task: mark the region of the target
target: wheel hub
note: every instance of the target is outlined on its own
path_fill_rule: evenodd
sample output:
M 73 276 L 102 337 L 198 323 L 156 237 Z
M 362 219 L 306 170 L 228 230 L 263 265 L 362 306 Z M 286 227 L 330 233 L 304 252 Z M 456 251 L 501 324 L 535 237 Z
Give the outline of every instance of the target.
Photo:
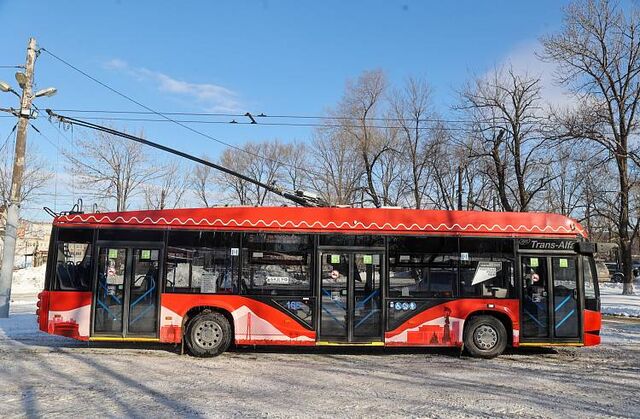
M 202 348 L 206 349 L 210 349 L 217 346 L 221 343 L 222 339 L 222 331 L 219 325 L 212 321 L 204 321 L 197 326 L 194 333 L 194 342 Z
M 496 330 L 492 327 L 488 325 L 480 325 L 474 332 L 474 341 L 478 348 L 485 350 L 490 350 L 495 347 L 498 341 L 498 334 Z

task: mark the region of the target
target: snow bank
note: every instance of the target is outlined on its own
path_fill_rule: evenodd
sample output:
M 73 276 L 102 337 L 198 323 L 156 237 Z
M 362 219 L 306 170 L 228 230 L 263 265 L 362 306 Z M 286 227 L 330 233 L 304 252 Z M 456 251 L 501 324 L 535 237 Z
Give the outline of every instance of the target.
M 46 265 L 35 267 L 31 267 L 20 269 L 14 272 L 12 286 L 12 295 L 19 294 L 36 294 L 43 290 L 44 285 Z
M 628 317 L 640 317 L 640 281 L 636 281 L 634 285 L 634 295 L 622 295 L 622 284 L 616 283 L 601 283 L 600 286 L 602 306 L 602 314 L 616 315 Z

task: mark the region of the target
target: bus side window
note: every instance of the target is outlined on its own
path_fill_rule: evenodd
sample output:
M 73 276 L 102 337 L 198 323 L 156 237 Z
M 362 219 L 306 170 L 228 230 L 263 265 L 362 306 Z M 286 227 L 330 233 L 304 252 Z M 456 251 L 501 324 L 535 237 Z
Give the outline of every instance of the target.
M 306 296 L 311 295 L 311 264 L 313 248 L 313 239 L 311 235 L 299 234 L 277 234 L 247 233 L 243 242 L 243 261 L 241 281 L 245 294 L 278 296 L 282 295 L 291 295 Z
M 513 249 L 513 241 L 508 239 L 476 238 L 461 238 L 460 243 L 460 260 L 461 296 L 469 297 L 514 298 Z
M 592 257 L 583 256 L 583 280 L 584 290 L 585 308 L 589 310 L 597 311 L 601 310 L 598 303 L 597 283 L 596 279 L 594 262 Z
M 458 273 L 458 265 L 457 238 L 451 237 L 433 237 L 427 238 L 405 237 L 395 237 L 390 240 L 389 251 L 389 296 L 393 297 L 430 298 L 454 298 Z
M 233 249 L 238 251 L 239 237 L 236 233 L 193 231 L 171 231 L 169 234 L 165 270 L 165 292 L 174 293 L 229 294 L 237 293 L 238 258 Z
M 52 290 L 57 291 L 87 291 L 91 290 L 91 278 L 93 269 L 92 252 L 92 230 L 61 229 L 58 234 L 58 240 L 55 246 L 56 251 L 55 254 L 56 259 L 53 278 Z

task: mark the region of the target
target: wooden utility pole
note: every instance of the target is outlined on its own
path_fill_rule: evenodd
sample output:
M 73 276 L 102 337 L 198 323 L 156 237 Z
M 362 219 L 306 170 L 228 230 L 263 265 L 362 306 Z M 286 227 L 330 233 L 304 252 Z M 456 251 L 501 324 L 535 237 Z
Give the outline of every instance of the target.
M 36 38 L 30 38 L 28 44 L 25 68 L 24 73 L 19 73 L 16 78 L 22 89 L 18 118 L 19 118 L 17 131 L 10 197 L 7 212 L 2 263 L 0 270 L 0 318 L 5 318 L 9 316 L 9 308 L 16 242 L 17 231 L 19 220 L 19 210 L 25 163 L 27 131 L 31 114 L 31 106 L 33 98 L 32 89 L 36 56 Z

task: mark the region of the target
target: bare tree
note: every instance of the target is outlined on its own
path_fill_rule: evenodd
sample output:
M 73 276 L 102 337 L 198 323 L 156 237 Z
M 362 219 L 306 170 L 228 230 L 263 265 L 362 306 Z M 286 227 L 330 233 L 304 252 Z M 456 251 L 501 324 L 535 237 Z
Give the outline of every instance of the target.
M 430 207 L 438 209 L 453 210 L 457 208 L 456 204 L 458 180 L 458 170 L 462 168 L 464 163 L 461 153 L 452 143 L 450 133 L 443 124 L 437 123 L 431 131 L 431 137 L 428 142 L 424 145 L 424 153 L 429 156 L 428 161 L 430 176 L 428 180 L 428 192 L 426 196 Z
M 414 78 L 409 78 L 402 89 L 394 92 L 390 97 L 391 106 L 394 118 L 400 128 L 398 134 L 402 154 L 408 165 L 407 187 L 412 199 L 411 206 L 417 209 L 422 209 L 430 178 L 430 169 L 429 158 L 433 155 L 430 151 L 429 131 L 426 119 L 435 115 L 431 108 L 431 89 L 425 80 Z
M 563 27 L 561 31 L 543 38 L 544 58 L 560 65 L 557 74 L 558 82 L 570 86 L 580 99 L 578 109 L 573 112 L 558 113 L 556 120 L 565 129 L 561 138 L 588 140 L 593 146 L 607 149 L 615 159 L 618 182 L 618 204 L 614 208 L 625 278 L 623 294 L 633 293 L 632 276 L 632 242 L 637 235 L 640 219 L 633 220 L 630 214 L 630 198 L 634 183 L 630 176 L 630 165 L 639 164 L 638 153 L 629 141 L 637 128 L 637 110 L 640 99 L 640 15 L 635 7 L 624 13 L 616 6 L 607 0 L 586 0 L 570 4 L 565 10 Z
M 384 206 L 398 206 L 403 199 L 403 195 L 407 192 L 407 181 L 408 167 L 406 157 L 402 151 L 402 145 L 399 136 L 399 131 L 396 127 L 384 128 L 384 134 L 387 139 L 387 145 L 389 149 L 380 155 L 378 165 L 374 172 L 374 181 L 377 186 L 379 198 Z
M 343 130 L 323 127 L 315 131 L 310 154 L 311 165 L 316 173 L 310 175 L 309 181 L 313 189 L 319 193 L 323 200 L 333 205 L 351 205 L 356 201 L 358 192 L 361 190 L 360 183 L 364 171 L 356 149 L 346 136 Z
M 221 188 L 222 192 L 226 197 L 227 202 L 232 203 L 237 203 L 241 205 L 248 205 L 253 204 L 250 194 L 250 185 L 248 182 L 231 175 L 222 172 L 218 173 L 216 171 L 213 175 L 216 184 Z M 248 170 L 250 156 L 239 150 L 227 148 L 223 153 L 219 161 L 220 165 L 235 171 L 245 174 Z
M 143 186 L 144 198 L 145 204 L 147 209 L 158 209 L 175 208 L 179 207 L 190 183 L 188 178 L 185 173 L 183 168 L 178 161 L 173 160 L 162 167 L 156 180 Z
M 27 149 L 27 153 L 25 157 L 25 171 L 23 177 L 23 182 L 21 192 L 19 199 L 19 205 L 23 205 L 37 199 L 39 195 L 53 176 L 45 161 L 38 152 L 36 148 L 32 146 Z M 6 210 L 8 206 L 10 197 L 12 162 L 7 158 L 2 158 L 0 165 L 0 230 L 4 230 L 6 222 Z M 7 152 L 7 157 L 9 157 L 9 148 L 5 146 L 2 150 Z M 3 243 L 0 239 L 0 250 L 3 246 Z M 0 251 L 0 262 L 2 256 Z
M 546 211 L 557 213 L 580 220 L 585 220 L 584 214 L 589 212 L 585 210 L 585 190 L 590 172 L 587 165 L 594 160 L 583 151 L 571 146 L 571 144 L 560 144 L 555 150 L 556 158 L 551 167 L 551 171 L 558 175 L 549 184 L 547 190 L 543 192 L 544 200 L 544 207 Z
M 199 203 L 205 207 L 209 207 L 213 205 L 213 186 L 215 182 L 214 177 L 214 169 L 210 167 L 199 164 L 196 164 L 194 169 L 190 176 L 190 185 L 194 192 Z M 202 158 L 208 161 L 209 159 L 205 154 Z
M 241 149 L 226 149 L 223 153 L 219 163 L 223 166 L 229 168 L 267 185 L 277 185 L 291 190 L 291 186 L 287 183 L 287 175 L 284 169 L 287 165 L 285 161 L 292 152 L 293 146 L 289 144 L 284 144 L 277 140 L 256 143 L 250 142 L 243 145 Z M 267 203 L 283 203 L 282 199 L 263 188 L 229 174 L 215 172 L 214 179 L 226 194 L 228 202 L 236 202 L 242 205 L 263 205 Z M 300 178 L 299 170 L 296 175 L 288 172 L 289 177 Z
M 289 186 L 293 191 L 300 190 L 306 190 L 309 186 L 309 178 L 312 174 L 308 165 L 309 152 L 304 143 L 283 144 L 279 159 L 284 163 L 282 170 L 283 174 L 282 176 L 284 184 Z
M 501 208 L 506 211 L 529 211 L 537 194 L 545 189 L 553 177 L 547 168 L 550 161 L 550 155 L 543 153 L 547 141 L 541 135 L 542 127 L 540 82 L 539 78 L 518 74 L 511 68 L 504 70 L 496 70 L 487 76 L 475 79 L 461 94 L 462 104 L 458 107 L 470 120 L 469 128 L 472 133 L 470 141 L 466 142 L 470 157 L 480 160 L 485 174 L 493 183 Z
M 28 148 L 28 151 L 25 158 L 25 169 L 19 204 L 21 205 L 35 199 L 53 176 L 45 161 L 34 146 Z M 11 184 L 11 176 L 12 164 L 6 159 L 2 159 L 2 164 L 0 164 L 0 212 L 2 221 L 0 224 L 4 224 L 4 213 L 9 201 Z
M 127 210 L 133 197 L 140 193 L 143 185 L 157 177 L 159 170 L 151 164 L 148 153 L 141 144 L 102 132 L 98 132 L 92 137 L 87 137 L 76 142 L 76 150 L 65 152 L 80 187 L 84 189 L 87 195 L 100 199 L 107 199 L 115 201 L 115 211 L 122 211 Z M 139 136 L 144 136 L 141 132 Z
M 337 111 L 338 120 L 344 132 L 343 138 L 353 143 L 356 148 L 364 173 L 365 191 L 374 207 L 381 207 L 384 203 L 380 196 L 375 179 L 380 157 L 391 148 L 389 142 L 384 133 L 376 124 L 376 118 L 380 113 L 387 85 L 386 78 L 382 70 L 364 71 L 356 81 L 348 81 L 344 96 L 338 106 Z

